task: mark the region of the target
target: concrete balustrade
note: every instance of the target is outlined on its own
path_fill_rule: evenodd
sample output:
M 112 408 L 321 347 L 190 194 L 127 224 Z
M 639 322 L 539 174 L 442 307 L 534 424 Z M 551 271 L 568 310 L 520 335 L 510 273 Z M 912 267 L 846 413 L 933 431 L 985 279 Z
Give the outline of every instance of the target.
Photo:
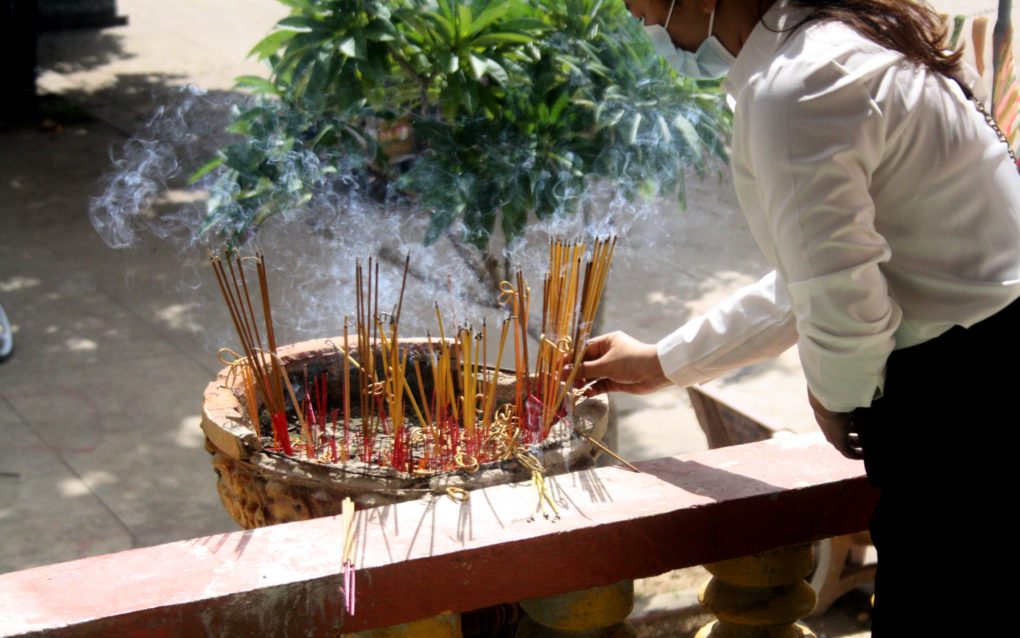
M 704 565 L 713 576 L 701 590 L 699 597 L 703 607 L 712 612 L 719 620 L 702 629 L 694 638 L 815 638 L 815 634 L 796 622 L 811 612 L 816 602 L 816 594 L 805 579 L 813 568 L 810 545 L 792 546 Z
M 554 617 L 564 631 L 588 631 L 576 623 L 588 618 L 625 632 L 626 581 L 693 565 L 714 563 L 864 529 L 876 499 L 860 463 L 844 459 L 818 435 L 803 435 L 639 463 L 641 474 L 610 466 L 548 479 L 560 511 L 559 521 L 536 516 L 536 492 L 529 482 L 475 490 L 466 504 L 439 497 L 360 511 L 357 516 L 357 614 L 344 616 L 339 590 L 342 520 L 323 518 L 172 543 L 0 575 L 0 636 L 26 636 L 53 631 L 64 637 L 104 635 L 161 637 L 207 635 L 321 636 L 360 632 L 426 619 L 456 627 L 458 613 L 511 601 L 523 601 L 540 625 Z M 790 573 L 780 571 L 785 584 L 802 578 L 802 558 Z M 716 579 L 730 583 L 734 578 L 717 572 Z
M 524 600 L 519 603 L 528 616 L 518 628 L 516 638 L 624 638 L 637 635 L 626 620 L 634 605 L 634 586 L 632 580 L 624 580 L 605 587 L 597 587 L 582 591 Z

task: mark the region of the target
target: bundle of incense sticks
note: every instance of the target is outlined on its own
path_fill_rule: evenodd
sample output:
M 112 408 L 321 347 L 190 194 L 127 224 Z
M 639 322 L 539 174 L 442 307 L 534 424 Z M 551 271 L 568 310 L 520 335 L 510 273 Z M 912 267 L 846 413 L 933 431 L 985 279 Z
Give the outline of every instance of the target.
M 354 560 L 355 506 L 353 500 L 346 496 L 342 503 L 342 516 L 344 535 L 342 551 L 341 569 L 343 584 L 340 589 L 343 597 L 345 612 L 351 615 L 355 615 L 355 569 Z
M 250 294 L 243 259 L 234 251 L 226 250 L 223 261 L 214 254 L 210 254 L 210 260 L 244 353 L 247 363 L 245 383 L 258 391 L 270 416 L 274 445 L 290 456 L 293 452 L 287 426 L 282 381 L 286 377 L 278 356 L 270 304 L 264 258 L 258 251 L 252 259 L 255 263 L 261 297 L 261 305 L 266 336 L 266 344 L 262 340 Z M 250 414 L 255 430 L 260 431 L 258 412 Z M 252 404 L 249 398 L 249 410 Z
M 541 344 L 538 362 L 538 376 L 543 392 L 542 434 L 547 435 L 574 382 L 577 369 L 584 356 L 607 280 L 616 241 L 614 237 L 596 241 L 580 278 L 580 265 L 585 253 L 583 244 L 574 244 L 557 241 L 550 242 L 550 268 L 545 280 Z M 572 366 L 566 382 L 561 384 L 567 363 Z
M 519 270 L 514 283 L 502 282 L 500 300 L 511 313 L 501 326 L 496 360 L 491 368 L 488 359 L 488 326 L 459 325 L 449 338 L 438 303 L 435 308 L 440 338 L 413 345 L 402 344 L 399 323 L 411 256 L 406 259 L 399 297 L 392 313 L 379 313 L 380 264 L 370 258 L 366 268 L 358 261 L 355 269 L 356 315 L 344 319 L 342 347 L 334 345 L 342 359 L 341 371 L 303 379 L 300 399 L 277 352 L 263 254 L 243 259 L 231 251 L 211 261 L 244 352 L 244 402 L 253 428 L 261 435 L 260 422 L 267 419 L 272 427 L 272 449 L 290 456 L 302 455 L 320 462 L 347 462 L 352 459 L 417 474 L 476 469 L 483 463 L 513 458 L 518 446 L 545 440 L 555 422 L 565 414 L 574 372 L 582 358 L 607 278 L 616 239 L 596 241 L 589 256 L 583 243 L 550 242 L 549 270 L 544 281 L 540 339 L 533 376 L 529 370 L 528 341 L 530 288 Z M 516 384 L 513 402 L 499 403 L 496 392 L 503 356 L 509 338 L 513 339 Z M 244 268 L 246 262 L 255 263 L 266 339 L 263 344 Z M 287 419 L 287 397 L 298 427 L 294 433 Z

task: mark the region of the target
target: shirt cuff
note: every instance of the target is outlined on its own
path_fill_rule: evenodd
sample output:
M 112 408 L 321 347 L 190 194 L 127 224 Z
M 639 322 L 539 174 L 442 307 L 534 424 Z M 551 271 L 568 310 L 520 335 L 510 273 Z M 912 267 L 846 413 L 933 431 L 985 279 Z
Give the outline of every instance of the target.
M 681 387 L 705 382 L 733 369 L 752 364 L 778 355 L 796 343 L 797 337 L 795 322 L 784 288 L 773 272 L 754 284 L 744 287 L 703 315 L 694 318 L 657 343 L 657 352 L 664 374 L 674 383 Z

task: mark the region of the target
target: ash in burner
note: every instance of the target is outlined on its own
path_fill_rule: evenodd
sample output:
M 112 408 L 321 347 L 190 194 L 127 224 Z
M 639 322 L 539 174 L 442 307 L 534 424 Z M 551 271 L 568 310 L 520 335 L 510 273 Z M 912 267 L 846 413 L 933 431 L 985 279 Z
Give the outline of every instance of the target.
M 514 373 L 489 369 L 480 371 L 476 381 L 482 397 L 492 392 L 494 410 L 480 409 L 475 427 L 469 432 L 456 414 L 437 412 L 436 389 L 437 356 L 429 354 L 427 342 L 408 345 L 407 357 L 415 362 L 412 372 L 403 379 L 415 395 L 408 401 L 418 406 L 398 430 L 382 408 L 366 418 L 358 401 L 351 407 L 348 396 L 362 396 L 361 375 L 354 371 L 345 377 L 341 349 L 319 359 L 287 366 L 289 382 L 299 400 L 303 418 L 299 419 L 293 409 L 287 410 L 287 429 L 294 458 L 316 463 L 343 466 L 373 466 L 419 477 L 460 470 L 473 472 L 489 464 L 512 460 L 519 445 L 535 444 L 538 450 L 563 445 L 574 436 L 574 417 L 561 410 L 549 432 L 529 428 L 523 437 L 514 410 L 516 389 Z M 263 405 L 259 405 L 258 433 L 264 449 L 282 452 L 282 444 L 274 433 L 271 412 Z M 539 423 L 542 406 L 537 398 L 531 397 L 525 404 L 526 422 Z M 459 382 L 452 378 L 454 395 L 463 396 Z M 243 406 L 250 401 L 242 392 L 237 392 L 238 400 Z M 375 352 L 377 370 L 383 364 L 381 351 Z M 369 386 L 366 390 L 369 397 L 377 396 Z M 455 342 L 450 349 L 460 351 Z

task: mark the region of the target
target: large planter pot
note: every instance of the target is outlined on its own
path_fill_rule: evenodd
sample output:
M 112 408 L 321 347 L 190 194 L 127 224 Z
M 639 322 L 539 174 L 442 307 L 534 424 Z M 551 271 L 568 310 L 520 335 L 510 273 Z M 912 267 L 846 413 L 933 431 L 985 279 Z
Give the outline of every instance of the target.
M 202 425 L 217 477 L 217 487 L 225 508 L 244 529 L 331 515 L 340 515 L 343 497 L 351 497 L 361 509 L 415 499 L 431 493 L 445 493 L 450 486 L 465 490 L 529 479 L 532 473 L 513 459 L 482 464 L 476 471 L 460 470 L 421 475 L 352 460 L 334 463 L 286 456 L 267 449 L 245 416 L 242 379 L 228 367 L 205 389 Z M 593 466 L 599 451 L 581 432 L 597 440 L 605 434 L 609 420 L 608 404 L 604 396 L 580 400 L 569 417 L 557 423 L 543 442 L 533 447 L 548 476 Z M 339 379 L 343 373 L 342 359 L 334 345 L 340 339 L 307 341 L 280 348 L 279 353 L 291 375 L 315 375 L 325 371 L 331 379 Z M 501 372 L 496 391 L 497 403 L 512 401 L 515 383 L 513 373 Z M 422 347 L 423 341 L 401 340 L 402 347 Z

